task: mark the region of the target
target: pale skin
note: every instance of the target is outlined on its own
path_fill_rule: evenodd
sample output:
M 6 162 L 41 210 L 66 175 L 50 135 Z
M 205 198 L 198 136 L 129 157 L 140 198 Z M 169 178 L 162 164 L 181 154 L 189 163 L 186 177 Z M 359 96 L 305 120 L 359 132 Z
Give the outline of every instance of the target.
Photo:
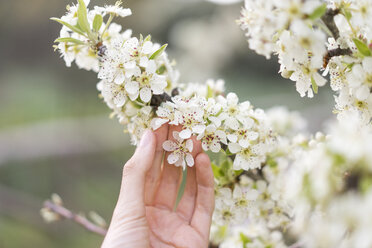
M 173 139 L 172 132 L 179 131 L 180 127 L 164 125 L 154 132 L 146 131 L 134 155 L 124 166 L 122 183 L 119 197 L 108 232 L 101 248 L 148 248 L 208 248 L 209 233 L 214 205 L 214 179 L 213 174 L 208 156 L 202 152 L 200 142 L 194 140 L 194 148 L 192 153 L 196 165 L 188 168 L 187 181 L 185 192 L 176 211 L 173 211 L 181 176 L 182 169 L 166 163 L 167 153 L 163 162 L 164 153 L 162 145 L 165 140 Z

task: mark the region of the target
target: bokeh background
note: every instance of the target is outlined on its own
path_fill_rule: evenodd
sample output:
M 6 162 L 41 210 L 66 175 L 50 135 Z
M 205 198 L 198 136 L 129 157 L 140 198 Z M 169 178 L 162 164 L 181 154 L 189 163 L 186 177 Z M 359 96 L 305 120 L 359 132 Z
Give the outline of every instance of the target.
M 68 221 L 46 224 L 38 214 L 43 202 L 55 191 L 62 197 L 66 206 L 77 212 L 94 210 L 109 221 L 118 195 L 122 166 L 134 150 L 129 143 L 129 139 L 117 122 L 108 118 L 110 112 L 97 96 L 96 84 L 97 80 L 94 73 L 78 70 L 75 66 L 67 68 L 52 47 L 54 39 L 58 36 L 60 26 L 48 19 L 53 16 L 61 17 L 69 0 L 0 0 L 0 248 L 37 247 L 99 247 L 103 238 L 88 232 Z M 235 24 L 241 8 L 241 3 L 227 6 L 216 5 L 200 0 L 125 0 L 125 6 L 132 8 L 134 15 L 119 21 L 126 28 L 132 28 L 135 35 L 151 33 L 154 40 L 163 43 L 169 43 L 168 51 L 171 57 L 176 59 L 184 82 L 203 82 L 209 78 L 225 78 L 228 91 L 235 91 L 242 100 L 249 100 L 257 107 L 266 109 L 276 105 L 283 105 L 292 110 L 300 110 L 309 121 L 311 131 L 320 130 L 325 120 L 331 116 L 333 101 L 332 92 L 325 86 L 314 99 L 301 99 L 295 90 L 294 83 L 283 79 L 277 74 L 279 67 L 275 58 L 269 61 L 249 51 L 245 36 Z M 114 3 L 114 1 L 94 0 L 92 4 Z

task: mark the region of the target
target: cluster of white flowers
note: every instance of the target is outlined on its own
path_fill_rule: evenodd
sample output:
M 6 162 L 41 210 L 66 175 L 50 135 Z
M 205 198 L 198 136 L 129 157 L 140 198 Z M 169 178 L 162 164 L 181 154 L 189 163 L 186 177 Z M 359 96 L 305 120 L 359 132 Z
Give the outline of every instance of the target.
M 91 61 L 85 60 L 81 63 L 77 62 L 79 67 L 88 68 L 94 64 L 94 71 L 98 72 L 98 78 L 101 79 L 97 86 L 101 96 L 122 124 L 126 125 L 132 139 L 132 143 L 136 144 L 141 137 L 144 130 L 149 128 L 156 129 L 165 123 L 182 126 L 182 131 L 177 136 L 176 140 L 180 139 L 185 140 L 176 144 L 180 147 L 164 147 L 168 152 L 172 149 L 174 156 L 169 157 L 169 162 L 178 166 L 193 165 L 188 155 L 186 160 L 175 157 L 183 153 L 183 144 L 193 136 L 200 140 L 205 151 L 211 151 L 217 153 L 221 151 L 235 157 L 234 164 L 235 170 L 260 168 L 271 148 L 274 139 L 267 124 L 265 113 L 259 109 L 255 109 L 248 101 L 240 103 L 236 94 L 230 93 L 224 98 L 224 80 L 208 80 L 205 85 L 193 84 L 178 85 L 178 72 L 174 70 L 165 51 L 166 45 L 162 46 L 152 42 L 150 36 L 137 38 L 131 37 L 130 30 L 120 34 L 121 26 L 110 22 L 117 16 L 128 16 L 132 11 L 120 7 L 120 2 L 114 6 L 96 7 L 92 10 L 87 9 L 88 1 L 79 0 L 79 4 L 69 8 L 69 12 L 61 19 L 54 19 L 63 24 L 63 29 L 70 37 L 77 36 L 74 40 L 62 38 L 56 39 L 60 46 L 68 47 L 68 50 L 59 50 L 65 58 L 69 58 L 70 51 L 77 58 L 87 54 L 82 48 L 89 50 Z M 102 22 L 105 15 L 110 15 L 107 23 Z
M 372 230 L 370 210 L 372 201 L 372 181 L 371 177 L 372 167 L 372 131 L 370 127 L 363 124 L 355 114 L 349 116 L 349 121 L 345 122 L 333 123 L 330 129 L 330 135 L 321 139 L 310 141 L 309 150 L 298 155 L 290 169 L 287 175 L 285 195 L 289 202 L 293 202 L 295 217 L 291 230 L 297 237 L 303 247 L 368 247 L 372 246 L 372 240 L 370 234 Z
M 269 59 L 272 54 L 278 54 L 282 75 L 296 82 L 296 87 L 301 96 L 311 96 L 328 81 L 324 78 L 329 75 L 331 88 L 336 92 L 336 111 L 339 115 L 339 124 L 333 124 L 328 136 L 318 133 L 313 137 L 306 134 L 306 121 L 297 113 L 288 111 L 282 107 L 275 107 L 265 112 L 252 106 L 248 101 L 241 102 L 235 93 L 225 94 L 224 80 L 209 80 L 204 84 L 191 83 L 178 84 L 179 75 L 168 58 L 164 45 L 153 43 L 150 36 L 134 38 L 130 29 L 122 32 L 122 27 L 112 22 L 115 17 L 124 17 L 131 14 L 131 10 L 120 7 L 120 1 L 115 5 L 88 9 L 89 0 L 78 0 L 78 5 L 68 6 L 68 12 L 60 19 L 52 18 L 63 25 L 57 47 L 69 67 L 74 60 L 78 67 L 96 72 L 100 81 L 97 85 L 101 97 L 130 135 L 132 143 L 136 146 L 146 128 L 156 130 L 165 124 L 179 126 L 179 130 L 172 133 L 173 137 L 163 143 L 163 149 L 168 152 L 167 159 L 168 163 L 185 169 L 194 165 L 193 150 L 193 140 L 200 140 L 203 150 L 221 154 L 217 165 L 212 163 L 215 178 L 216 194 L 216 203 L 212 227 L 211 242 L 223 248 L 238 247 L 244 248 L 287 247 L 295 241 L 303 247 L 370 247 L 372 243 L 370 236 L 372 230 L 370 210 L 372 203 L 372 129 L 370 122 L 372 115 L 372 0 L 351 1 L 347 0 L 290 0 L 276 1 L 246 0 L 241 18 L 238 22 L 247 33 L 250 48 Z
M 372 100 L 371 93 L 372 85 L 371 81 L 372 75 L 372 26 L 371 22 L 372 4 L 369 0 L 356 1 L 342 0 L 315 0 L 307 1 L 295 0 L 273 1 L 246 0 L 242 15 L 238 22 L 247 33 L 250 48 L 270 59 L 271 54 L 277 54 L 281 67 L 280 72 L 282 76 L 296 82 L 296 88 L 302 97 L 306 95 L 311 97 L 318 92 L 318 87 L 325 85 L 327 81 L 325 77 L 329 72 L 332 89 L 337 93 L 335 110 L 343 116 L 343 112 L 358 111 L 366 123 L 372 119 Z M 324 70 L 323 75 L 319 74 Z M 326 43 L 328 35 L 328 45 Z
M 290 112 L 282 107 L 276 107 L 267 111 L 268 122 L 273 126 L 273 132 L 277 134 L 277 140 L 275 148 L 268 155 L 261 169 L 251 170 L 247 172 L 231 173 L 232 162 L 225 160 L 220 167 L 214 167 L 216 178 L 216 202 L 211 235 L 211 242 L 222 247 L 287 247 L 284 243 L 288 228 L 290 227 L 293 220 L 293 209 L 289 202 L 285 196 L 286 174 L 292 163 L 292 156 L 296 157 L 303 152 L 308 142 L 309 138 L 303 135 L 298 135 L 297 132 L 304 131 L 306 123 L 302 117 L 296 112 Z M 277 118 L 279 114 L 284 118 Z
M 266 154 L 270 151 L 273 141 L 270 130 L 266 124 L 266 117 L 263 111 L 259 109 L 255 109 L 248 101 L 240 103 L 236 94 L 230 93 L 225 97 L 219 95 L 215 98 L 207 98 L 195 95 L 191 98 L 182 97 L 182 90 L 180 95 L 173 97 L 171 101 L 166 102 L 159 107 L 156 113 L 158 117 L 153 119 L 153 128 L 156 129 L 163 124 L 167 122 L 172 125 L 182 125 L 182 130 L 179 135 L 183 139 L 188 139 L 194 135 L 197 139 L 201 141 L 203 149 L 217 153 L 223 150 L 231 155 L 235 155 L 234 166 L 234 170 L 246 170 L 260 168 L 266 158 Z

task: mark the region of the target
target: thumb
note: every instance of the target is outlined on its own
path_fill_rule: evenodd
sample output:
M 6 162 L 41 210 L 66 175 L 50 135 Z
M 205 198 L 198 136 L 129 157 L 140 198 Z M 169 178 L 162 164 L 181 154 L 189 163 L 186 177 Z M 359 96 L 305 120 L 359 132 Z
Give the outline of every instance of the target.
M 140 143 L 131 159 L 126 163 L 123 169 L 123 173 L 122 182 L 118 204 L 128 209 L 129 205 L 137 205 L 137 207 L 142 206 L 139 204 L 144 204 L 145 177 L 152 165 L 155 154 L 156 142 L 156 138 L 153 132 L 149 130 L 146 130 L 141 139 Z

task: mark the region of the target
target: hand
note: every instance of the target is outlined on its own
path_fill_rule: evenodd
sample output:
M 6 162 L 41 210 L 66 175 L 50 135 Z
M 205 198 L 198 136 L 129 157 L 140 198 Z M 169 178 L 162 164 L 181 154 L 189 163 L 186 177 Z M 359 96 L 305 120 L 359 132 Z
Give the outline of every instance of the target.
M 175 213 L 173 210 L 179 186 L 182 169 L 168 164 L 165 156 L 163 164 L 164 152 L 162 146 L 163 142 L 168 139 L 173 139 L 172 133 L 181 128 L 165 125 L 154 132 L 146 131 L 134 155 L 124 166 L 121 190 L 119 197 L 108 232 L 102 245 L 103 248 L 143 248 L 147 247 L 158 248 L 204 248 L 208 247 L 211 219 L 214 207 L 214 180 L 209 158 L 202 150 L 200 143 L 194 140 L 194 148 L 192 154 L 196 164 L 187 171 L 187 182 L 184 194 Z

